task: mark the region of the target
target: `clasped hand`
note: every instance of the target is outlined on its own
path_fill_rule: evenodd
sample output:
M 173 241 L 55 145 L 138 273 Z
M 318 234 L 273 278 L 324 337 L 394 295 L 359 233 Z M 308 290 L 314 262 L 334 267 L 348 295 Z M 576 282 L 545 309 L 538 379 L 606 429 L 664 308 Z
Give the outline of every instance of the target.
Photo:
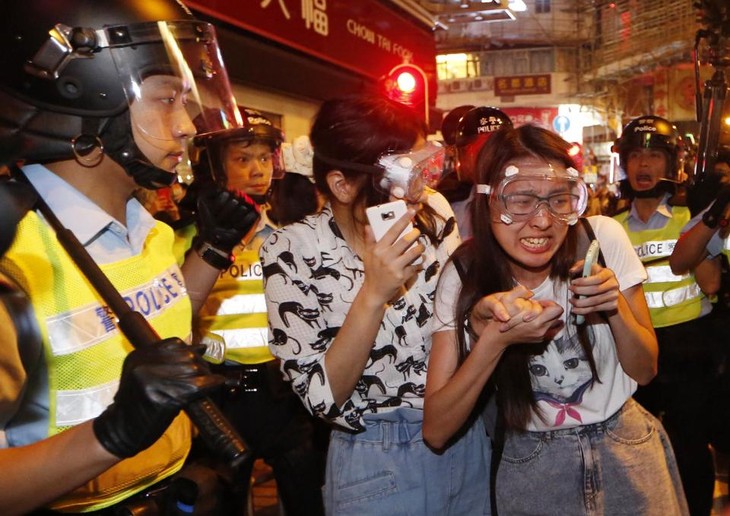
M 541 342 L 554 336 L 563 326 L 562 318 L 563 308 L 552 300 L 532 300 L 533 292 L 521 285 L 509 291 L 495 293 L 484 297 L 475 304 L 470 315 L 470 323 L 478 335 L 482 334 L 484 329 L 494 325 L 498 331 L 498 338 L 506 346 L 517 343 L 528 343 Z M 574 314 L 587 314 L 600 311 L 609 312 L 617 309 L 620 292 L 618 282 L 612 270 L 596 264 L 592 268 L 590 277 L 572 279 L 568 288 L 573 295 L 569 301 Z M 579 260 L 570 270 L 571 275 L 577 274 L 583 268 L 583 260 Z
M 519 343 L 535 343 L 544 341 L 559 331 L 562 326 L 561 316 L 563 312 L 563 308 L 551 300 L 532 300 L 533 292 L 521 285 L 509 291 L 494 293 L 480 299 L 473 308 L 471 314 L 471 323 L 476 328 L 482 327 L 481 336 L 488 330 L 504 347 Z

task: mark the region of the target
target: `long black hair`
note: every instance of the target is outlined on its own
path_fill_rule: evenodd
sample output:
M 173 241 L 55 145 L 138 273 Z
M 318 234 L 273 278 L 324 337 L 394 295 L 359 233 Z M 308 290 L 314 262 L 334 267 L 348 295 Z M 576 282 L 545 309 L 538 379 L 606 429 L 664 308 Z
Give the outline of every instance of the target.
M 493 233 L 491 223 L 492 217 L 487 196 L 479 194 L 471 208 L 473 238 L 461 245 L 450 259 L 458 263 L 468 281 L 462 281 L 462 287 L 455 309 L 460 360 L 463 361 L 468 351 L 465 333 L 465 320 L 471 309 L 481 297 L 494 293 L 514 289 L 514 276 L 510 266 L 510 258 L 497 241 Z M 501 172 L 513 161 L 523 158 L 537 157 L 547 162 L 559 164 L 567 168 L 575 165 L 567 151 L 571 145 L 553 132 L 531 125 L 524 125 L 518 128 L 506 127 L 494 133 L 479 153 L 477 164 L 477 183 L 490 185 L 494 191 L 502 178 Z M 531 411 L 539 412 L 533 393 L 528 367 L 529 358 L 545 351 L 548 342 L 537 344 L 522 344 L 509 346 L 500 360 L 492 378 L 498 393 L 506 428 L 524 429 L 529 421 Z M 552 259 L 550 273 L 552 279 L 563 281 L 569 280 L 569 269 L 575 264 L 579 225 L 569 226 L 566 238 Z M 584 324 L 578 330 L 580 343 L 588 359 L 594 379 L 598 380 L 594 358 Z

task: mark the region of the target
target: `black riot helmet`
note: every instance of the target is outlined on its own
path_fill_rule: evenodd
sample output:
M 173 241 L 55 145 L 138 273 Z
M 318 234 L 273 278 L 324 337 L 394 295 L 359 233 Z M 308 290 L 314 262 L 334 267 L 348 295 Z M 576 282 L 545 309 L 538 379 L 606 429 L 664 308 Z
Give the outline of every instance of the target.
M 680 152 L 680 139 L 678 130 L 672 123 L 665 119 L 657 116 L 648 115 L 635 118 L 624 127 L 621 137 L 617 140 L 616 145 L 619 154 L 620 164 L 625 176 L 629 153 L 638 148 L 655 148 L 665 150 L 668 157 L 665 178 L 670 181 L 677 181 L 682 165 Z
M 171 139 L 182 138 L 173 126 L 185 121 L 152 114 L 164 104 L 184 106 L 190 128 L 194 117 L 205 111 L 205 125 L 226 128 L 241 125 L 212 25 L 194 19 L 186 6 L 176 0 L 23 0 L 3 2 L 0 8 L 0 106 L 0 163 L 22 160 L 41 163 L 69 159 L 82 161 L 96 149 L 100 149 L 118 163 L 142 186 L 153 188 L 170 184 L 176 176 L 170 171 L 157 167 L 138 145 L 140 137 L 149 145 L 164 148 Z
M 272 154 L 272 162 L 273 168 L 272 179 L 281 179 L 285 173 L 281 153 L 281 145 L 285 139 L 284 133 L 278 128 L 274 126 L 270 119 L 260 112 L 249 108 L 241 108 L 241 115 L 242 123 L 239 127 L 207 131 L 203 127 L 198 127 L 198 133 L 194 139 L 194 147 L 192 152 L 195 181 L 201 183 L 211 181 L 222 188 L 226 188 L 228 184 L 228 178 L 225 168 L 225 158 L 224 154 L 231 144 L 238 144 L 249 145 L 255 143 L 261 143 L 270 147 Z M 200 119 L 196 119 L 194 124 L 198 125 Z M 259 202 L 264 200 L 253 197 Z
M 511 119 L 501 110 L 495 107 L 489 107 L 483 106 L 473 108 L 462 115 L 457 125 L 456 131 L 455 142 L 456 146 L 463 146 L 475 141 L 480 135 L 487 135 L 505 126 L 512 127 L 513 125 Z

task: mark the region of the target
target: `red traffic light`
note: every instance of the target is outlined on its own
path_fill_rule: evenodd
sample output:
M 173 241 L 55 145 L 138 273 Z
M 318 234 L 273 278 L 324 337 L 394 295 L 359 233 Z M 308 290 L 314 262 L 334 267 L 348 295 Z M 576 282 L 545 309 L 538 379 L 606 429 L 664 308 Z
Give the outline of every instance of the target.
M 426 74 L 419 66 L 412 64 L 401 64 L 394 67 L 381 81 L 386 96 L 395 101 L 406 105 L 424 114 L 425 121 L 428 122 L 428 86 Z
M 400 71 L 395 80 L 397 86 L 400 91 L 404 93 L 411 93 L 415 91 L 417 87 L 417 80 L 415 76 L 409 71 Z

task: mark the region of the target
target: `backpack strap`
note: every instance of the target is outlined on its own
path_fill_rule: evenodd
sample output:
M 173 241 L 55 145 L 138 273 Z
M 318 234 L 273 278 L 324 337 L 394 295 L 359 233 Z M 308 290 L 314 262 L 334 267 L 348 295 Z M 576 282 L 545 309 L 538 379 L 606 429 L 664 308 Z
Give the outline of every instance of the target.
M 584 231 L 579 233 L 578 240 L 578 244 L 576 250 L 576 257 L 582 258 L 586 253 L 590 244 L 596 237 L 595 233 L 589 221 L 584 217 L 580 217 L 579 221 Z M 601 248 L 599 246 L 599 254 L 598 261 L 602 267 L 606 267 L 605 259 Z

